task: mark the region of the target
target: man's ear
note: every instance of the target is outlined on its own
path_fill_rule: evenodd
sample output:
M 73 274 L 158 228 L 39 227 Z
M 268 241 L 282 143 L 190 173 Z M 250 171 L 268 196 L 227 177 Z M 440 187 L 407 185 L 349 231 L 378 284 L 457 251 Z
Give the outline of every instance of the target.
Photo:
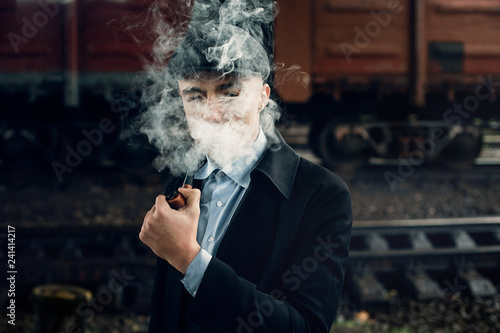
M 263 84 L 260 96 L 259 107 L 259 113 L 266 107 L 269 101 L 270 93 L 270 86 L 266 83 L 264 84 Z

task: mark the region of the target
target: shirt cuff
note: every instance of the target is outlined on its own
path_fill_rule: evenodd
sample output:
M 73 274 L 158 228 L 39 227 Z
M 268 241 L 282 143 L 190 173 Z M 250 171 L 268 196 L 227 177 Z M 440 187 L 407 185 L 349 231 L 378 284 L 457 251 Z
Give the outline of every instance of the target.
M 195 298 L 196 294 L 205 272 L 212 258 L 212 256 L 206 250 L 202 248 L 193 260 L 188 267 L 184 276 L 181 281 L 188 292 Z

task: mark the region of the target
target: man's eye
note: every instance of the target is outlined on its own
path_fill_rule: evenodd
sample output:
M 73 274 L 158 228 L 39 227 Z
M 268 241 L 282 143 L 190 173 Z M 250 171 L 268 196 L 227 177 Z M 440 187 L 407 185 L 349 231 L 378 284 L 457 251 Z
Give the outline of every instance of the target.
M 190 102 L 200 101 L 203 97 L 200 95 L 192 95 L 187 97 L 187 101 Z
M 238 92 L 226 92 L 225 91 L 224 96 L 229 97 L 237 97 L 241 94 Z

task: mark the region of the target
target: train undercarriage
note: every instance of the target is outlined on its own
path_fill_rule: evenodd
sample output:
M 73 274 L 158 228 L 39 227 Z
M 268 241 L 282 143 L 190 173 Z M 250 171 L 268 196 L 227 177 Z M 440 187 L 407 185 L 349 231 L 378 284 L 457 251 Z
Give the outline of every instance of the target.
M 424 107 L 417 107 L 408 103 L 410 99 L 407 93 L 395 94 L 383 97 L 376 93 L 357 93 L 333 98 L 334 92 L 313 97 L 304 107 L 293 108 L 298 114 L 313 115 L 306 119 L 311 123 L 309 144 L 314 153 L 330 168 L 354 168 L 363 165 L 370 159 L 400 160 L 413 166 L 429 163 L 437 163 L 454 170 L 466 170 L 473 166 L 483 147 L 483 139 L 485 131 L 499 133 L 500 126 L 499 103 L 491 93 L 487 99 L 479 100 L 465 90 L 451 97 L 444 92 L 428 95 Z M 471 95 L 475 99 L 471 105 Z
M 403 159 L 414 165 L 420 165 L 424 163 L 439 161 L 449 168 L 461 170 L 471 167 L 481 151 L 482 143 L 481 127 L 472 124 L 460 125 L 452 125 L 437 121 L 415 121 L 406 123 L 388 122 L 343 122 L 332 119 L 321 128 L 318 133 L 311 132 L 311 146 L 316 154 L 330 167 L 356 167 L 366 163 L 369 158 L 374 157 L 389 159 Z

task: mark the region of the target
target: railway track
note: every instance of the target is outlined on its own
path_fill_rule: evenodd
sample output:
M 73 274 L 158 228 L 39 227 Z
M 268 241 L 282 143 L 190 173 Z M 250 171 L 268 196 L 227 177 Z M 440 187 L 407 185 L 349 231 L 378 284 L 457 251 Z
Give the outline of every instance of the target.
M 456 292 L 466 293 L 474 297 L 489 297 L 497 294 L 500 287 L 498 279 L 500 260 L 500 217 L 484 217 L 478 218 L 375 221 L 356 221 L 353 228 L 349 264 L 344 293 L 358 305 L 382 304 L 396 294 L 401 297 L 420 300 L 428 300 L 445 298 Z M 118 309 L 123 307 L 147 314 L 153 281 L 155 257 L 137 238 L 138 228 L 110 227 L 63 228 L 57 230 L 37 228 L 23 229 L 18 226 L 16 239 L 18 275 L 17 283 L 19 304 L 27 304 L 32 287 L 46 283 L 70 283 L 88 288 L 98 294 L 117 274 L 130 277 L 127 285 L 115 299 L 112 305 Z M 6 270 L 6 252 L 0 252 L 1 269 Z M 6 293 L 0 294 L 0 304 L 6 301 Z
M 112 226 L 108 227 L 80 227 L 42 228 L 21 228 L 19 225 L 16 229 L 16 265 L 17 269 L 16 292 L 16 301 L 19 306 L 29 306 L 31 290 L 38 285 L 49 283 L 60 283 L 77 285 L 91 290 L 99 302 L 100 293 L 110 294 L 108 286 L 113 279 L 119 279 L 123 286 L 118 294 L 113 291 L 112 302 L 104 301 L 100 303 L 111 309 L 118 310 L 124 307 L 140 313 L 146 313 L 149 309 L 156 259 L 152 253 L 138 238 L 138 228 Z M 0 243 L 2 247 L 0 254 L 0 269 L 7 271 L 7 257 L 3 247 L 4 239 L 0 234 Z M 5 303 L 7 296 L 6 292 L 2 291 L 0 295 L 0 305 Z
M 420 300 L 429 300 L 445 298 L 457 292 L 465 293 L 473 297 L 491 297 L 498 293 L 499 284 L 498 276 L 500 261 L 500 217 L 481 217 L 473 218 L 373 221 L 359 221 L 355 223 L 351 241 L 349 271 L 350 275 L 347 281 L 347 288 L 357 302 L 362 304 L 386 302 L 391 290 L 399 295 Z
M 450 182 L 470 181 L 471 182 L 488 182 L 500 180 L 500 160 L 498 165 L 474 165 L 471 169 L 461 172 L 454 171 L 446 169 L 438 165 L 424 165 L 410 169 L 401 168 L 397 165 L 385 164 L 373 164 L 364 166 L 358 169 L 354 169 L 332 170 L 336 173 L 343 179 L 347 181 L 372 181 L 376 180 L 388 183 L 393 182 L 397 185 L 409 180 L 414 184 L 423 183 L 428 181 L 433 182 L 441 182 L 445 181 Z

